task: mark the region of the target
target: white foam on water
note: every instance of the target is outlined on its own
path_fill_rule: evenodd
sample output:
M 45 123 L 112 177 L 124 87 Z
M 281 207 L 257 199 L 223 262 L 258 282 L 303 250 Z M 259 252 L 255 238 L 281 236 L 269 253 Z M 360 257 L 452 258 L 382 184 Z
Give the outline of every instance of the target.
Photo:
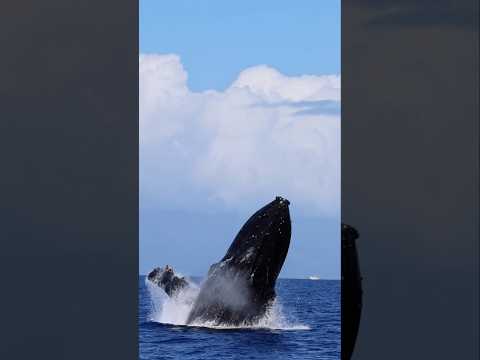
M 158 286 L 145 279 L 146 285 L 149 291 L 152 306 L 149 321 L 165 324 L 198 327 L 204 327 L 218 329 L 260 329 L 283 330 L 310 330 L 309 326 L 297 323 L 285 317 L 282 306 L 278 300 L 274 301 L 265 314 L 259 321 L 253 324 L 228 325 L 228 324 L 217 325 L 214 321 L 210 322 L 195 322 L 191 324 L 186 323 L 189 314 L 193 306 L 200 289 L 196 284 L 189 282 L 191 286 L 179 291 L 175 296 L 170 297 Z
M 297 323 L 287 319 L 284 314 L 283 309 L 279 301 L 275 300 L 266 313 L 259 321 L 253 324 L 249 323 L 237 325 L 231 325 L 227 324 L 217 325 L 214 321 L 198 322 L 191 323 L 191 326 L 204 327 L 219 329 L 259 329 L 282 330 L 311 330 L 309 326 Z
M 199 292 L 199 288 L 193 283 L 189 281 L 190 286 L 181 290 L 171 297 L 166 294 L 163 289 L 146 279 L 146 284 L 149 291 L 152 306 L 150 316 L 150 321 L 166 324 L 179 325 L 186 325 L 187 318 L 190 311 Z

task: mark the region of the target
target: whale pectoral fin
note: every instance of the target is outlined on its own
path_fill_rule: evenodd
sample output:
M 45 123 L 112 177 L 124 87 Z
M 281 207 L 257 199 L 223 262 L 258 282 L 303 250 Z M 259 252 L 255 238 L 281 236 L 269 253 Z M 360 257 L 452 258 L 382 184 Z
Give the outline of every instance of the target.
M 152 283 L 158 286 L 163 289 L 168 296 L 173 296 L 177 292 L 189 286 L 189 284 L 185 277 L 178 277 L 175 273 L 173 269 L 167 265 L 164 269 L 158 267 L 152 270 L 148 275 L 148 280 Z

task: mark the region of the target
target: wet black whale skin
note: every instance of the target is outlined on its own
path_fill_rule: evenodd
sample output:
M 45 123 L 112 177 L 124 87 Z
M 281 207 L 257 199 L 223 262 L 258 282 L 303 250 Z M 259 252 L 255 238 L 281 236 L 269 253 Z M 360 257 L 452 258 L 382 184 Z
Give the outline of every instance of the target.
M 224 324 L 235 325 L 252 323 L 262 316 L 275 297 L 275 284 L 288 252 L 291 235 L 291 223 L 289 211 L 289 201 L 280 197 L 277 198 L 259 210 L 248 219 L 234 239 L 225 256 L 217 263 L 212 265 L 208 273 L 207 279 L 203 285 L 187 320 L 189 324 L 197 321 L 204 322 L 211 322 L 217 325 Z

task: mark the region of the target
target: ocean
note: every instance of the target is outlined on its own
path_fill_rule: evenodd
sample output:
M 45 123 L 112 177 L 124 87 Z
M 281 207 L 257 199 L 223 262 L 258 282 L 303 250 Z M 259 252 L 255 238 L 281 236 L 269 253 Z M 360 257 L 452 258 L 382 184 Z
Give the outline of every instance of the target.
M 330 280 L 278 279 L 276 287 L 277 300 L 271 310 L 260 323 L 252 327 L 234 328 L 229 327 L 189 326 L 184 325 L 194 294 L 185 294 L 174 300 L 167 297 L 160 288 L 153 286 L 145 281 L 145 276 L 139 276 L 139 358 L 143 360 L 172 359 L 179 360 L 216 359 L 318 359 L 323 360 L 340 359 L 340 281 Z M 193 279 L 198 284 L 201 279 Z

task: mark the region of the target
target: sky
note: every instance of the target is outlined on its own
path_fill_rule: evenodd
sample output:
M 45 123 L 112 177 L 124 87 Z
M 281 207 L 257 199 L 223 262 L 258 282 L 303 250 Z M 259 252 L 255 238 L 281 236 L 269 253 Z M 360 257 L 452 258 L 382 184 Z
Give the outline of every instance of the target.
M 273 2 L 177 1 L 140 0 L 139 116 L 140 123 L 140 274 L 148 273 L 153 267 L 169 264 L 185 275 L 205 275 L 211 264 L 221 259 L 238 231 L 251 214 L 279 195 L 289 199 L 292 222 L 292 238 L 289 253 L 280 276 L 300 278 L 312 275 L 338 280 L 340 272 L 340 1 Z

